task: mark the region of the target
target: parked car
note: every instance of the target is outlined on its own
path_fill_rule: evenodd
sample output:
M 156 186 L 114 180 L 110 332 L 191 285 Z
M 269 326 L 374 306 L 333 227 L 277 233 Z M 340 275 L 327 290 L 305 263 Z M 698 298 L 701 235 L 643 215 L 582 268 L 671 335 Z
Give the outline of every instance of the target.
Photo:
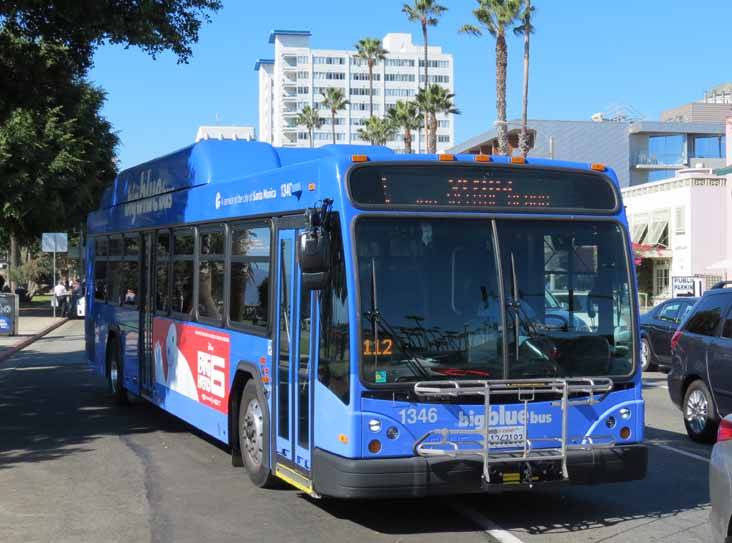
M 721 422 L 718 431 L 717 442 L 712 451 L 709 474 L 710 501 L 711 505 L 710 519 L 712 527 L 713 539 L 714 543 L 724 543 L 732 540 L 732 489 L 732 415 L 727 415 Z
M 682 409 L 684 422 L 688 435 L 695 441 L 714 442 L 720 418 L 732 413 L 732 289 L 726 288 L 732 281 L 725 281 L 717 284 L 703 295 L 673 335 L 671 341 L 671 366 L 668 376 L 668 386 L 671 400 Z
M 647 371 L 657 368 L 668 368 L 671 364 L 671 352 L 670 345 L 672 336 L 680 324 L 691 311 L 698 298 L 684 297 L 686 298 L 675 298 L 661 303 L 640 317 L 641 343 L 641 354 L 642 370 Z

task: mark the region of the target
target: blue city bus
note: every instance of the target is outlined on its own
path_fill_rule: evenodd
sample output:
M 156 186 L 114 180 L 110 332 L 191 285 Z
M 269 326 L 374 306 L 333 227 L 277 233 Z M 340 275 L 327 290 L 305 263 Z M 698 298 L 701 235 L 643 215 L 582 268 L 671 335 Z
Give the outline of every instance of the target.
M 626 219 L 616 176 L 603 165 L 479 155 L 399 155 L 384 147 L 330 145 L 315 149 L 277 148 L 261 142 L 205 141 L 121 172 L 88 220 L 86 355 L 118 401 L 147 400 L 229 446 L 234 464 L 244 466 L 255 486 L 266 487 L 283 480 L 311 495 L 345 498 L 416 496 L 499 491 L 565 483 L 594 484 L 643 479 L 647 467 L 635 276 Z

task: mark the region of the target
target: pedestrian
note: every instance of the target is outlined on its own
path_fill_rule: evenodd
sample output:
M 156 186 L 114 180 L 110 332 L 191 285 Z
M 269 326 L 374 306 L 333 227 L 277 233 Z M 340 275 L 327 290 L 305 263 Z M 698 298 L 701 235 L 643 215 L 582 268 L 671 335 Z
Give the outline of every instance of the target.
M 53 288 L 53 293 L 56 303 L 56 307 L 58 307 L 60 311 L 62 317 L 65 317 L 67 312 L 68 307 L 67 300 L 67 292 L 63 279 L 60 278 L 57 285 Z

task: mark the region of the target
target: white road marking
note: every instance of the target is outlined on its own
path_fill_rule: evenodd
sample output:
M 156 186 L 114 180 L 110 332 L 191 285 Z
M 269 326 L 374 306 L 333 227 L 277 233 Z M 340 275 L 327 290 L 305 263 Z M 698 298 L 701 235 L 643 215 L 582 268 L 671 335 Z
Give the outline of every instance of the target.
M 704 456 L 689 452 L 666 445 L 649 441 L 648 443 L 654 446 L 667 450 L 698 460 L 709 463 L 710 459 Z
M 500 543 L 524 543 L 523 541 L 506 530 L 503 529 L 494 522 L 476 510 L 460 502 L 453 505 L 453 509 L 459 514 L 463 516 L 477 525 L 487 534 Z

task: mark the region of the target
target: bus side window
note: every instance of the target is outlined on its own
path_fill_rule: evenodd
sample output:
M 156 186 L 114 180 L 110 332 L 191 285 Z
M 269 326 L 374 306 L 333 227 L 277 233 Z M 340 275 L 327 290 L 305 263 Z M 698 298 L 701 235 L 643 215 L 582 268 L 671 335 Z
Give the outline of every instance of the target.
M 106 237 L 98 237 L 95 241 L 94 283 L 94 299 L 104 302 L 107 295 L 107 268 L 108 246 L 108 241 Z
M 230 295 L 229 318 L 232 324 L 266 328 L 270 311 L 269 296 L 269 282 L 271 263 L 271 235 L 270 226 L 259 224 L 235 224 L 230 229 L 230 249 L 231 253 L 230 276 Z
M 123 286 L 122 276 L 123 262 L 123 245 L 121 236 L 111 236 L 109 242 L 109 260 L 107 264 L 107 303 L 116 305 L 120 305 L 123 294 L 122 290 Z
M 126 306 L 137 307 L 138 303 L 139 281 L 139 256 L 140 238 L 138 233 L 126 235 L 124 239 L 125 251 L 124 261 L 122 273 L 121 303 Z
M 173 266 L 171 308 L 174 313 L 178 313 L 189 317 L 193 308 L 193 289 L 194 279 L 193 275 L 194 245 L 194 232 L 192 228 L 185 228 L 174 231 Z
M 219 322 L 223 320 L 224 308 L 224 275 L 225 271 L 224 260 L 224 229 L 222 225 L 217 227 L 208 227 L 199 229 L 199 238 L 198 301 L 198 314 L 200 318 L 209 319 Z
M 338 217 L 335 213 L 332 218 L 331 264 L 330 279 L 328 285 L 320 291 L 320 324 L 321 328 L 319 349 L 318 372 L 318 380 L 329 389 L 347 405 L 350 400 L 350 364 L 349 341 L 349 322 L 345 265 L 345 258 Z
M 156 259 L 156 275 L 155 279 L 156 295 L 155 307 L 157 311 L 167 315 L 170 308 L 169 274 L 170 256 L 170 234 L 166 231 L 158 231 L 157 236 Z

